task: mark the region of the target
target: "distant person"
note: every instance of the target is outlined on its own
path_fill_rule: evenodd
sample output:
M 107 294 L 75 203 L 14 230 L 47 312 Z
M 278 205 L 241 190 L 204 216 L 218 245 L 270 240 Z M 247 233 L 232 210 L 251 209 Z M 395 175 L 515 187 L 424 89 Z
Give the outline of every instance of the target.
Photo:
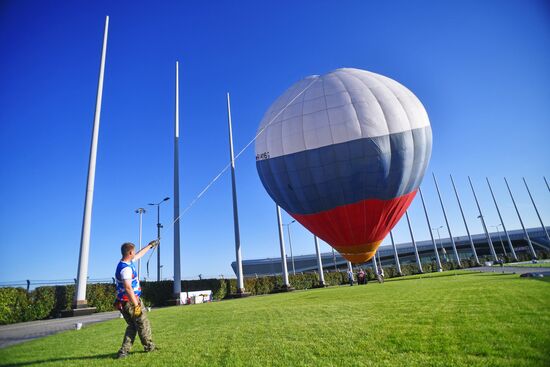
M 358 273 L 357 276 L 358 280 L 358 284 L 366 284 L 366 276 L 364 270 L 361 268 Z
M 347 276 L 348 274 L 348 279 L 350 286 L 353 286 L 354 280 L 353 275 L 353 271 L 350 269 L 348 269 Z
M 378 279 L 379 283 L 383 283 L 384 281 L 384 271 L 382 267 L 380 265 L 378 272 Z
M 127 324 L 127 326 L 122 345 L 117 355 L 117 358 L 126 358 L 135 340 L 136 333 L 138 334 L 145 351 L 150 352 L 154 350 L 155 346 L 152 340 L 152 335 L 150 323 L 147 317 L 147 311 L 141 299 L 141 289 L 134 261 L 142 257 L 151 249 L 158 245 L 158 241 L 156 240 L 151 242 L 136 254 L 135 252 L 135 245 L 131 243 L 124 243 L 121 247 L 122 258 L 118 264 L 115 274 L 117 295 L 116 297 L 115 306 L 122 314 Z

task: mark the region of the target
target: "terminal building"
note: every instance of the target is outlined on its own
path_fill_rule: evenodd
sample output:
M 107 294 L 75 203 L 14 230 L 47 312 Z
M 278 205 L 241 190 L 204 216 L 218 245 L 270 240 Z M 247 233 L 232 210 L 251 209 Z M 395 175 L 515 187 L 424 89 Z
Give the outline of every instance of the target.
M 248 277 L 274 275 L 282 275 L 281 257 L 260 259 L 242 260 L 243 276 Z M 540 227 L 527 229 L 528 236 L 536 252 L 543 251 L 550 251 L 550 242 L 541 226 Z M 334 271 L 347 269 L 347 260 L 335 252 L 321 253 L 324 271 Z M 294 268 L 296 273 L 317 271 L 317 259 L 315 253 L 306 255 L 294 256 Z M 517 255 L 531 253 L 528 244 L 524 231 L 521 229 L 508 231 L 511 242 Z M 396 244 L 398 255 L 401 265 L 416 263 L 416 259 L 413 244 L 409 243 Z M 434 246 L 432 240 L 416 241 L 418 251 L 422 263 L 430 263 L 435 260 Z M 454 252 L 450 238 L 436 238 L 435 242 L 438 249 L 441 262 L 454 260 Z M 510 250 L 505 234 L 501 232 L 489 234 L 497 256 L 510 255 Z M 485 233 L 471 235 L 478 257 L 484 257 L 491 256 L 487 237 Z M 455 236 L 454 240 L 461 259 L 470 259 L 473 255 L 469 236 Z M 382 266 L 390 266 L 395 264 L 393 247 L 389 245 L 379 247 L 378 252 Z M 287 256 L 287 267 L 290 274 L 293 270 L 292 259 Z M 232 262 L 231 266 L 236 274 L 236 262 Z M 369 261 L 363 267 L 371 267 L 373 262 Z M 550 227 L 546 227 L 546 231 L 550 231 Z

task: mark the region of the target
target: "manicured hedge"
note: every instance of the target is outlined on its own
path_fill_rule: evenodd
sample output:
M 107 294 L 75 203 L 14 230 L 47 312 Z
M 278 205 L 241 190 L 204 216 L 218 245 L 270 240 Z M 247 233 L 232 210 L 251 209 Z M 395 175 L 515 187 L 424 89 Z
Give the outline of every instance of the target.
M 65 286 L 53 286 L 39 287 L 28 293 L 22 288 L 0 288 L 0 325 L 55 317 L 59 317 L 61 312 L 71 308 L 75 290 L 74 284 Z M 236 292 L 237 286 L 236 279 L 203 279 L 180 282 L 182 291 L 212 290 L 214 299 L 219 300 L 230 297 Z M 143 281 L 142 286 L 142 297 L 146 306 L 167 306 L 172 298 L 173 281 L 147 282 Z M 115 284 L 87 284 L 87 300 L 90 305 L 97 308 L 97 312 L 112 311 L 115 292 Z M 281 276 L 264 276 L 266 277 L 245 278 L 244 284 L 246 291 L 254 295 L 268 294 L 277 292 L 283 287 L 283 280 Z M 319 278 L 317 273 L 303 273 L 288 276 L 291 286 L 298 290 L 313 288 L 319 284 Z M 347 272 L 327 272 L 324 274 L 327 285 L 340 285 L 348 283 Z M 402 275 L 410 275 L 417 274 L 418 270 L 415 264 L 401 265 Z M 396 268 L 392 266 L 384 267 L 385 278 L 390 278 L 398 276 Z M 437 271 L 436 263 L 423 264 L 423 269 L 425 273 Z M 368 281 L 376 278 L 371 266 L 364 267 Z M 472 267 L 476 264 L 470 259 L 461 259 L 463 269 Z M 452 262 L 441 263 L 444 270 L 456 269 L 458 265 Z M 526 253 L 518 253 L 518 261 L 526 261 L 530 259 L 530 255 Z M 549 252 L 538 252 L 539 258 L 544 259 L 549 257 Z M 504 261 L 510 262 L 514 260 L 505 256 Z M 479 258 L 482 263 L 490 258 Z

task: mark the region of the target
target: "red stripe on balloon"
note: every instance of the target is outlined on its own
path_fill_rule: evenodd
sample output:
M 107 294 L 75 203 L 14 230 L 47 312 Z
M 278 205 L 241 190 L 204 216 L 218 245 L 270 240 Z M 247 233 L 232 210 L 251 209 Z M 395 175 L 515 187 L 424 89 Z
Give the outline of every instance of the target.
M 301 215 L 290 213 L 293 217 L 311 232 L 332 246 L 345 247 L 351 247 L 383 240 L 389 232 L 397 223 L 403 215 L 416 195 L 416 189 L 410 193 L 399 197 L 387 200 L 369 199 L 314 214 Z

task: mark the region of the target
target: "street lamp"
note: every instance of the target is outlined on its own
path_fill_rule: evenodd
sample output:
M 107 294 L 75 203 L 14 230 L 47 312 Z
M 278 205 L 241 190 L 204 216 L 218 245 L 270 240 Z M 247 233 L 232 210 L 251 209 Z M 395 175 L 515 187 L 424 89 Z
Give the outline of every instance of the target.
M 160 231 L 162 227 L 161 223 L 160 222 L 160 205 L 164 202 L 170 199 L 169 197 L 165 197 L 164 199 L 157 203 L 149 203 L 148 205 L 157 207 L 157 241 L 159 241 L 157 247 L 157 281 L 160 281 L 161 277 L 160 253 Z
M 283 225 L 287 227 L 288 234 L 290 250 L 291 254 L 291 259 L 293 271 L 293 275 L 295 275 L 296 274 L 295 269 L 295 265 L 293 255 L 293 253 L 291 239 L 290 225 L 296 222 L 296 220 L 292 220 L 290 223 L 286 224 Z
M 143 249 L 142 248 L 142 215 L 147 212 L 146 211 L 144 208 L 139 208 L 135 210 L 136 211 L 134 212 L 139 214 L 139 250 Z M 140 277 L 141 263 L 141 259 L 138 259 L 138 280 Z
M 503 251 L 504 255 L 507 256 L 507 253 L 503 244 L 503 243 L 502 239 L 501 234 L 498 228 L 503 225 L 501 224 L 497 224 L 499 225 L 495 225 L 489 226 L 495 228 L 498 234 L 499 238 Z
M 442 226 L 440 226 L 436 228 L 430 228 L 433 230 L 437 231 L 439 241 L 442 251 L 443 256 L 446 263 L 448 261 L 447 256 L 446 250 L 445 249 L 442 243 L 440 235 L 440 231 L 438 231 L 444 227 Z

